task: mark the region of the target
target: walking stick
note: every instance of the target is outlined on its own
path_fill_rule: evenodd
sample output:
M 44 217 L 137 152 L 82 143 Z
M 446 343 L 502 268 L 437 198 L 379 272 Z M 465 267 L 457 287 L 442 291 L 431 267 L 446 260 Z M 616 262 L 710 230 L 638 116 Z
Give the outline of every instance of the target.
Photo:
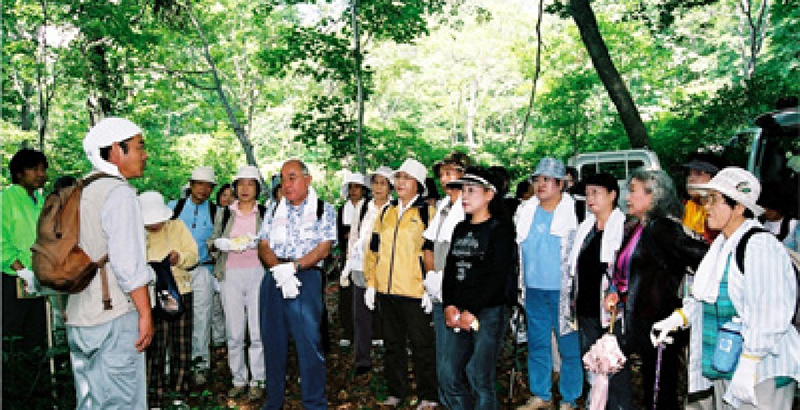
M 517 359 L 519 343 L 518 342 L 518 333 L 522 322 L 523 314 L 518 304 L 515 304 L 512 310 L 512 315 L 514 319 L 514 328 L 512 334 L 512 367 L 510 375 L 509 388 L 509 400 L 513 399 L 514 386 L 518 363 Z
M 662 361 L 662 356 L 665 345 L 664 343 L 659 343 L 657 349 L 656 375 L 655 376 L 653 404 L 653 410 L 657 410 L 657 404 L 659 392 L 660 377 L 660 373 Z

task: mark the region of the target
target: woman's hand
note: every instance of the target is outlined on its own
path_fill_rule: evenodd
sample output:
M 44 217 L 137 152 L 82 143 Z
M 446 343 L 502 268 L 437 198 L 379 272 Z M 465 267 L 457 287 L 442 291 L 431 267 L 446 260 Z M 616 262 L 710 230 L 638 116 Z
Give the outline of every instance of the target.
M 454 305 L 450 305 L 445 308 L 444 312 L 445 316 L 445 320 L 446 326 L 453 328 L 459 327 L 461 313 Z
M 613 308 L 617 307 L 616 306 L 619 302 L 619 297 L 618 293 L 614 292 L 610 292 L 612 293 L 608 293 L 604 299 L 604 303 L 603 305 L 606 311 L 611 312 Z
M 461 314 L 461 316 L 458 325 L 459 328 L 466 331 L 471 331 L 473 322 L 478 319 L 470 312 L 465 310 Z

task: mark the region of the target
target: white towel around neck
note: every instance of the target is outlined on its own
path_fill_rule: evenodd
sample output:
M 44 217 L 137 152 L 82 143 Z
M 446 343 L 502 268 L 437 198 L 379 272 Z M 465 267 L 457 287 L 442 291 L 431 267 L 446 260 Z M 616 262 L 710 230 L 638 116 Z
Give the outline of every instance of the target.
M 754 226 L 761 226 L 755 221 L 749 218 L 737 229 L 731 237 L 726 239 L 724 234 L 720 233 L 716 238 L 700 263 L 696 272 L 692 287 L 692 294 L 698 300 L 708 303 L 715 303 L 718 296 L 720 282 L 726 268 L 729 258 L 733 259 L 732 253 L 735 249 L 744 233 Z M 731 260 L 732 267 L 736 263 Z
M 574 200 L 569 194 L 563 193 L 561 200 L 555 209 L 550 231 L 551 234 L 562 238 L 568 236 L 570 231 L 575 230 L 578 226 Z M 539 201 L 537 197 L 532 197 L 519 208 L 515 215 L 515 221 L 517 233 L 516 240 L 518 244 L 522 242 L 527 238 L 534 216 L 535 212 L 539 205 Z
M 616 207 L 611 213 L 605 225 L 600 249 L 600 261 L 604 263 L 613 263 L 615 256 L 623 241 L 624 233 L 625 215 Z M 578 257 L 582 248 L 583 243 L 588 235 L 596 224 L 596 217 L 592 212 L 587 217 L 579 226 L 576 233 L 574 245 L 571 249 L 570 256 L 570 273 L 573 277 L 576 272 Z
M 273 249 L 279 244 L 285 244 L 288 240 L 289 227 L 288 212 L 288 202 L 284 196 L 279 203 L 275 211 L 271 222 L 269 239 L 270 245 Z M 301 224 L 303 225 L 316 223 L 316 217 L 318 198 L 316 193 L 313 187 L 309 186 L 304 213 L 301 218 Z
M 356 212 L 356 209 L 360 209 L 361 203 L 362 205 L 364 201 L 364 197 L 355 204 L 350 200 L 347 200 L 343 207 L 342 221 L 343 225 L 352 226 L 353 218 Z
M 442 222 L 441 210 L 452 202 L 449 196 L 440 202 L 436 214 L 423 235 L 427 239 L 437 242 L 450 242 L 452 237 L 453 232 L 456 225 L 465 219 L 465 214 L 461 197 L 459 196 Z

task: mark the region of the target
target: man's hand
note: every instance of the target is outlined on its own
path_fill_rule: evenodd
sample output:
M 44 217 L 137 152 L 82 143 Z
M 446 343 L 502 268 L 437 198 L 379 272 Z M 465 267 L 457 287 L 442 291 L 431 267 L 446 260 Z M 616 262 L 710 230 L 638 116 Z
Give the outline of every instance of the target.
M 154 335 L 154 326 L 153 321 L 151 316 L 139 316 L 139 337 L 135 344 L 135 347 L 140 353 L 147 349 L 151 342 Z
M 169 262 L 171 266 L 174 266 L 178 264 L 180 257 L 179 253 L 173 250 L 169 254 Z
M 277 287 L 281 287 L 294 277 L 296 272 L 295 264 L 290 262 L 286 262 L 277 265 L 271 268 L 272 274 L 277 284 Z
M 478 319 L 470 312 L 465 310 L 461 312 L 460 319 L 457 326 L 459 328 L 466 331 L 470 331 L 474 329 L 472 329 L 473 322 Z

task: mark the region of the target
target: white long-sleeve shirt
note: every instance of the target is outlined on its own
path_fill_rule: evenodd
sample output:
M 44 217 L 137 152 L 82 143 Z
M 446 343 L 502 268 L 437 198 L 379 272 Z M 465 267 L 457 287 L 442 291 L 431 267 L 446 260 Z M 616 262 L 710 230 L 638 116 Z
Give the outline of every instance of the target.
M 735 245 L 728 248 L 729 252 L 708 253 L 706 257 L 717 257 L 717 269 L 725 269 L 725 259 L 731 260 L 728 269 L 728 287 L 729 295 L 738 315 L 742 319 L 743 353 L 761 358 L 757 368 L 757 383 L 779 376 L 788 376 L 800 381 L 800 336 L 791 322 L 797 300 L 797 283 L 790 259 L 783 246 L 773 235 L 766 233 L 754 234 L 747 243 L 744 258 L 744 274 L 736 266 L 734 253 L 743 234 L 758 223 L 752 220 L 748 220 L 727 239 L 720 234 L 715 241 L 736 241 Z M 702 303 L 690 295 L 684 300 L 683 310 L 693 327 L 691 338 L 702 338 L 702 321 L 697 318 L 703 314 Z M 702 351 L 692 350 L 691 355 L 702 356 Z

